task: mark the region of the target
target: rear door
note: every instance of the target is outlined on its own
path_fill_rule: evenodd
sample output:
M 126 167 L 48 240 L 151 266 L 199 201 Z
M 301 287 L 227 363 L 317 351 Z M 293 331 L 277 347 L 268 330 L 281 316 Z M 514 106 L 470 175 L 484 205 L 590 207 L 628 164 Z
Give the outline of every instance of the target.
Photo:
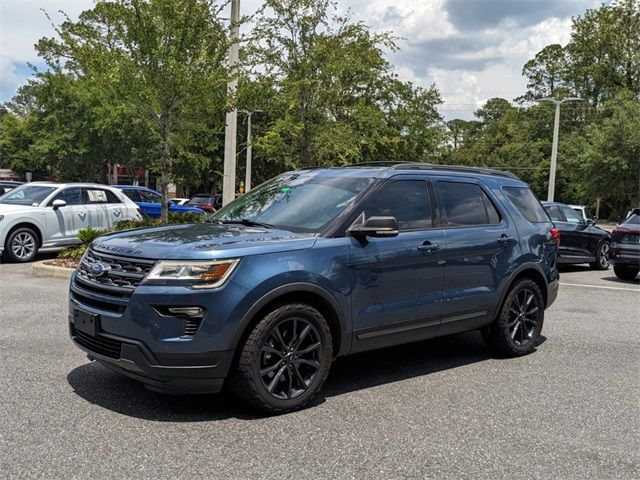
M 481 182 L 471 178 L 451 177 L 440 177 L 435 182 L 447 246 L 446 263 L 444 281 L 444 298 L 440 333 L 444 334 L 473 329 L 488 323 L 494 316 L 497 307 L 501 280 L 509 274 L 514 261 L 520 254 L 518 235 L 515 225 L 507 211 Z
M 445 239 L 442 229 L 436 227 L 432 209 L 433 197 L 424 178 L 390 179 L 369 199 L 364 207 L 365 218 L 373 216 L 393 216 L 398 220 L 399 232 L 398 237 L 382 238 L 350 239 L 350 278 L 354 335 L 353 352 L 428 337 L 437 334 L 442 305 L 442 293 L 444 269 Z
M 95 187 L 88 187 L 85 189 L 90 218 L 90 227 L 98 229 L 108 229 L 112 227 L 123 218 L 123 210 L 121 201 L 111 191 Z

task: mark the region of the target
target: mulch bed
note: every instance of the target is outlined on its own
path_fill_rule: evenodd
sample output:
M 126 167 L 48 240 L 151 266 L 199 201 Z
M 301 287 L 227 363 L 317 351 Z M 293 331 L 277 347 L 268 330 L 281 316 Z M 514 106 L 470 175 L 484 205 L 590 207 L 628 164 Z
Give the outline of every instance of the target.
M 58 259 L 54 259 L 47 261 L 45 261 L 44 264 L 47 265 L 59 267 L 70 268 L 74 269 L 78 266 L 78 261 L 72 259 L 60 258 L 56 258 Z

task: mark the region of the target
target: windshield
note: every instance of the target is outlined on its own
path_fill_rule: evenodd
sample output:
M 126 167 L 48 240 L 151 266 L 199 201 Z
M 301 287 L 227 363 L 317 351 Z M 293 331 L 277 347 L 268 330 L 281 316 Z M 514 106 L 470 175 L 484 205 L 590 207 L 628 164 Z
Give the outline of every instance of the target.
M 241 221 L 242 219 L 271 225 L 278 228 L 305 233 L 317 233 L 334 218 L 352 205 L 356 198 L 374 179 L 369 178 L 342 176 L 327 176 L 319 171 L 288 172 L 269 181 L 232 202 L 211 216 L 210 220 L 231 221 Z
M 0 203 L 7 204 L 30 206 L 37 206 L 54 191 L 56 190 L 56 187 L 33 185 L 22 185 L 12 190 L 0 197 Z
M 213 203 L 213 198 L 210 196 L 194 196 L 189 202 L 189 203 L 194 204 L 202 204 Z

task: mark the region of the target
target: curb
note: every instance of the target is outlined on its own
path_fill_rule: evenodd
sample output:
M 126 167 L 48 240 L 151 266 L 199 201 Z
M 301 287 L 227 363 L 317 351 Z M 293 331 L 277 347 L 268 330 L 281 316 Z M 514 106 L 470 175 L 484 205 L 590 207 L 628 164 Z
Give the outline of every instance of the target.
M 69 279 L 74 269 L 70 268 L 54 266 L 45 264 L 46 260 L 33 263 L 31 270 L 32 275 L 39 277 L 52 277 L 56 278 Z

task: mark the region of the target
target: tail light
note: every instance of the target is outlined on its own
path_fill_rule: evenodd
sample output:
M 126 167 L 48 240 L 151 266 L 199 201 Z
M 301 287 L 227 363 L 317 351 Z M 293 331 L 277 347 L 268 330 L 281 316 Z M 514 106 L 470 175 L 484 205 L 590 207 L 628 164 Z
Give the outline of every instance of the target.
M 560 230 L 554 227 L 549 229 L 549 232 L 552 238 L 553 239 L 554 239 L 559 247 L 560 243 Z
M 211 204 L 203 204 L 202 207 L 203 209 L 208 210 L 213 210 L 213 205 Z
M 618 226 L 613 229 L 612 233 L 618 233 L 623 235 L 640 236 L 640 232 L 638 231 L 628 229 L 624 227 L 623 227 Z

